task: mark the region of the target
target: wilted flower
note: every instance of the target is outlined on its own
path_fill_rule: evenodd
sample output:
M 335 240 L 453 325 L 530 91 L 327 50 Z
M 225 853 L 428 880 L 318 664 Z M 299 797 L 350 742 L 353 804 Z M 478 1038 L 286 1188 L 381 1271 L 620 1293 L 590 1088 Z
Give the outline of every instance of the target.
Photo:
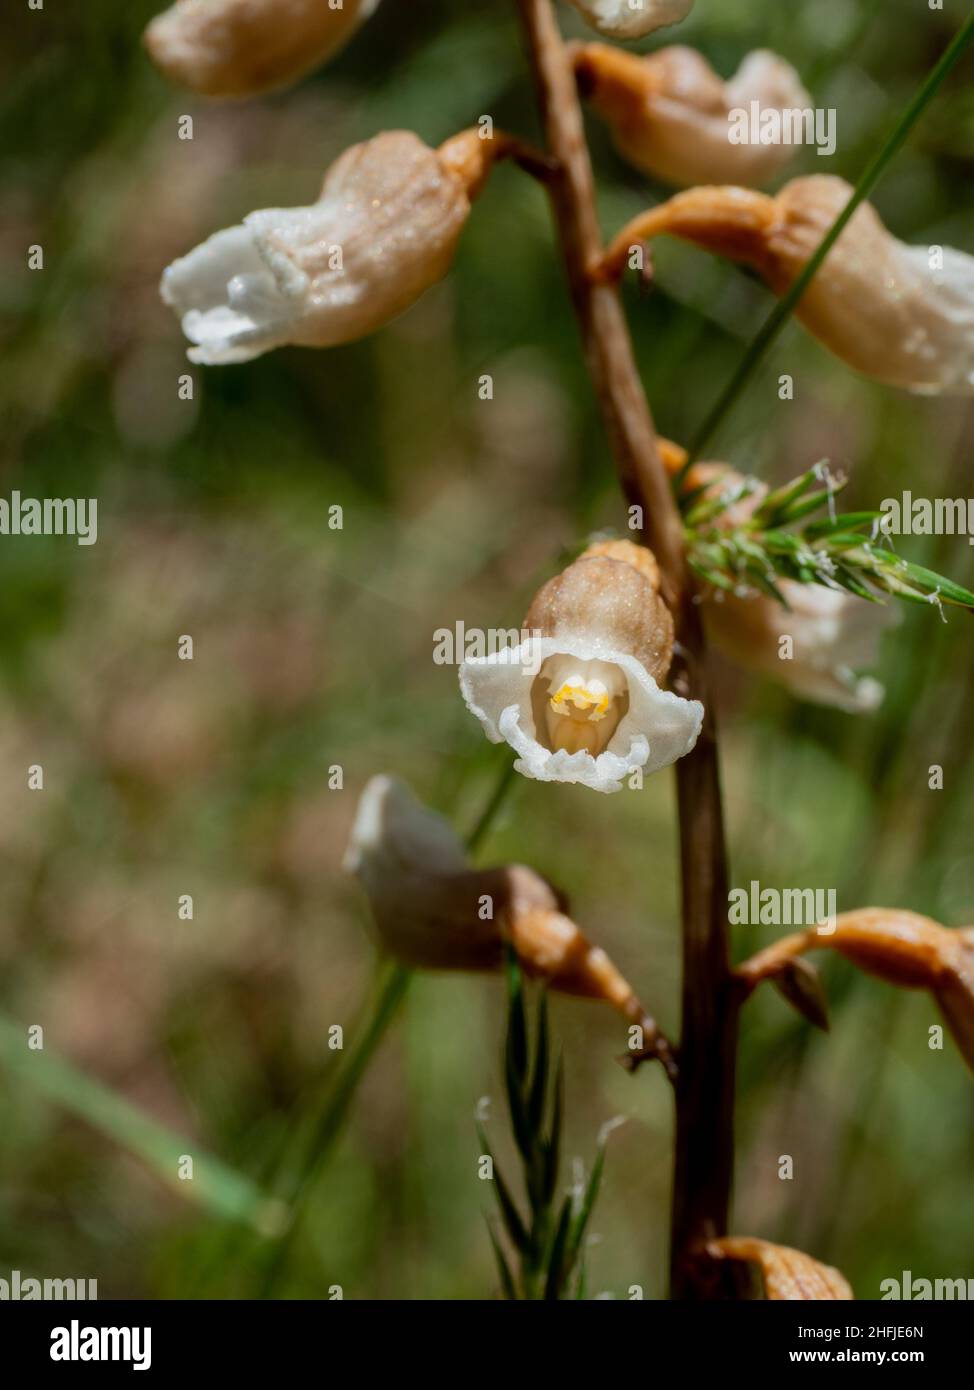
M 836 1268 L 822 1264 L 803 1252 L 753 1237 L 725 1237 L 707 1242 L 706 1253 L 714 1260 L 728 1259 L 756 1265 L 762 1276 L 765 1296 L 768 1300 L 793 1301 L 854 1300 L 853 1291 L 844 1277 Z
M 348 149 L 328 170 L 319 200 L 308 207 L 261 210 L 248 215 L 241 224 L 219 232 L 167 268 L 161 281 L 161 297 L 180 315 L 184 332 L 195 345 L 188 354 L 192 361 L 211 364 L 243 362 L 284 344 L 326 347 L 363 337 L 399 314 L 447 272 L 471 205 L 491 163 L 501 152 L 500 141 L 479 139 L 476 131 L 464 132 L 434 151 L 408 131 L 391 131 Z
M 179 0 L 150 22 L 143 38 L 153 62 L 169 79 L 206 96 L 243 97 L 270 90 L 299 79 L 337 52 L 376 8 L 379 0 L 345 0 L 337 7 L 325 0 Z
M 384 946 L 400 961 L 414 967 L 453 970 L 495 970 L 502 964 L 505 942 L 510 943 L 526 973 L 567 994 L 602 999 L 643 1030 L 644 1045 L 671 1066 L 668 1048 L 634 993 L 603 950 L 590 944 L 565 911 L 565 899 L 545 880 L 526 865 L 472 868 L 465 848 L 449 823 L 419 802 L 402 782 L 381 774 L 370 779 L 361 796 L 344 863 L 364 886 Z
M 853 368 L 886 383 L 926 394 L 969 394 L 974 388 L 974 257 L 948 247 L 910 247 L 894 238 L 870 204 L 859 205 L 795 309 L 806 328 Z M 774 198 L 740 187 L 706 187 L 687 190 L 635 219 L 613 241 L 605 260 L 606 273 L 620 273 L 632 243 L 665 232 L 755 268 L 778 296 L 785 293 L 796 280 L 854 191 L 843 179 L 823 175 L 792 180 Z
M 507 741 L 519 756 L 514 766 L 526 776 L 544 781 L 578 782 L 603 792 L 620 791 L 623 777 L 638 767 L 649 773 L 675 761 L 694 747 L 703 717 L 703 706 L 661 689 L 673 657 L 673 621 L 659 590 L 659 572 L 652 554 L 629 541 L 596 544 L 538 591 L 521 626 L 532 634 L 515 649 L 463 662 L 459 678 L 464 699 L 493 742 Z
M 949 929 L 931 919 L 912 912 L 881 908 L 865 908 L 838 915 L 833 932 L 823 933 L 813 929 L 781 939 L 740 966 L 736 974 L 751 989 L 762 980 L 771 979 L 805 951 L 821 948 L 834 949 L 861 969 L 897 987 L 929 990 L 936 1000 L 969 1068 L 974 1072 L 974 931 Z
M 680 22 L 690 13 L 694 0 L 569 0 L 591 26 L 603 34 L 622 39 L 634 39 L 645 35 L 659 28 Z
M 732 182 L 757 185 L 768 181 L 792 156 L 794 147 L 785 143 L 731 143 L 730 113 L 736 109 L 750 112 L 755 101 L 762 112 L 810 108 L 811 100 L 793 67 L 767 49 L 749 53 L 733 77 L 724 82 L 701 54 L 690 48 L 674 45 L 644 57 L 594 42 L 577 47 L 574 68 L 583 92 L 610 127 L 617 150 L 634 166 L 663 181 L 683 187 L 701 183 Z

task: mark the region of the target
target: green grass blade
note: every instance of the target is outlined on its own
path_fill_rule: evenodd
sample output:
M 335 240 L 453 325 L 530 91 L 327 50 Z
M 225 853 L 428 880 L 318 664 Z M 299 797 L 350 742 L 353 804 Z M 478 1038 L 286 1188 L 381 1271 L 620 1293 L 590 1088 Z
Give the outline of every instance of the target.
M 194 1199 L 215 1216 L 248 1223 L 263 1234 L 278 1234 L 287 1216 L 284 1204 L 267 1196 L 255 1183 L 200 1147 L 196 1141 L 180 1136 L 150 1117 L 105 1084 L 47 1049 L 32 1051 L 27 1048 L 26 1027 L 0 1015 L 0 1059 L 5 1067 L 34 1093 L 67 1110 L 137 1156 L 171 1188 L 188 1199 Z M 193 1179 L 180 1181 L 177 1170 L 182 1155 L 193 1157 Z
M 859 206 L 871 193 L 945 79 L 974 39 L 974 12 L 967 19 L 914 95 L 888 137 L 861 175 L 849 200 L 788 292 L 780 299 L 749 346 L 741 362 L 693 438 L 687 462 L 674 484 L 678 487 L 684 473 L 699 456 L 726 418 L 748 380 L 784 327 L 827 255 Z

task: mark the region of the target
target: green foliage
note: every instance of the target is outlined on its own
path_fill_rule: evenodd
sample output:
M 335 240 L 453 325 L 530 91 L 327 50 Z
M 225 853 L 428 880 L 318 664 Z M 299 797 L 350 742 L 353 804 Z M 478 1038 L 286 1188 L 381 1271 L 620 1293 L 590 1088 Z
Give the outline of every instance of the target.
M 835 512 L 834 499 L 847 486 L 846 478 L 833 479 L 822 462 L 767 495 L 745 520 L 727 525 L 728 510 L 755 494 L 758 485 L 752 478 L 730 486 L 693 491 L 684 508 L 689 560 L 694 571 L 709 584 L 726 591 L 757 588 L 789 606 L 777 582 L 781 579 L 842 589 L 868 602 L 882 602 L 883 594 L 916 603 L 974 608 L 974 592 L 924 567 L 903 559 L 883 544 L 882 514 L 877 511 Z M 795 529 L 786 529 L 826 508 L 829 516 Z
M 488 1218 L 488 1225 L 504 1298 L 551 1301 L 584 1296 L 584 1237 L 599 1190 L 604 1164 L 606 1133 L 600 1134 L 593 1169 L 585 1186 L 557 1199 L 564 1116 L 564 1067 L 560 1057 L 552 1077 L 547 997 L 542 991 L 535 1012 L 533 1050 L 529 1042 L 529 1026 L 522 973 L 512 952 L 507 959 L 508 1015 L 504 1060 L 506 1096 L 514 1141 L 521 1160 L 528 1215 L 524 1217 L 490 1147 L 484 1127 L 478 1120 L 477 1130 L 483 1154 L 491 1159 L 493 1184 L 501 1221 L 515 1256 L 513 1269 Z

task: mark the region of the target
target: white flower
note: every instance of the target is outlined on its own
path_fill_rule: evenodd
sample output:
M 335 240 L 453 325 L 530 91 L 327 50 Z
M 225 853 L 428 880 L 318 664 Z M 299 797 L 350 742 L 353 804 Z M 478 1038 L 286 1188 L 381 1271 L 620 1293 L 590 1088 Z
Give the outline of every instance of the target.
M 816 337 L 854 369 L 885 383 L 920 393 L 970 395 L 974 390 L 974 257 L 944 246 L 907 246 L 890 233 L 869 203 L 858 206 L 801 298 L 795 314 Z M 792 286 L 853 194 L 852 187 L 839 177 L 820 175 L 792 180 L 774 197 L 736 186 L 697 187 L 678 194 L 635 218 L 615 236 L 603 262 L 606 275 L 622 272 L 632 244 L 662 233 L 679 236 L 718 254 L 751 265 L 779 296 Z
M 703 706 L 661 689 L 672 658 L 672 619 L 659 593 L 653 557 L 628 541 L 593 547 L 538 593 L 522 625 L 531 635 L 515 649 L 463 662 L 459 681 L 464 699 L 492 742 L 506 741 L 518 755 L 515 766 L 523 775 L 543 781 L 577 782 L 603 792 L 616 792 L 635 768 L 651 773 L 677 760 L 695 745 L 703 717 Z
M 568 0 L 581 13 L 589 24 L 603 34 L 617 38 L 634 39 L 645 35 L 659 28 L 680 22 L 690 13 L 694 0 Z
M 688 47 L 673 45 L 643 57 L 604 45 L 593 43 L 582 46 L 575 54 L 575 73 L 590 104 L 608 123 L 617 149 L 631 164 L 658 179 L 680 187 L 712 183 L 764 184 L 795 154 L 792 144 L 734 144 L 730 138 L 730 112 L 739 109 L 751 112 L 751 102 L 757 102 L 762 112 L 811 108 L 811 100 L 793 67 L 769 50 L 756 50 L 745 57 L 735 75 L 724 83 L 701 54 Z
M 251 96 L 297 80 L 337 52 L 376 8 L 379 0 L 346 0 L 337 8 L 325 0 L 177 0 L 176 4 L 151 20 L 143 39 L 154 63 L 169 79 L 203 95 L 223 97 Z
M 448 270 L 470 206 L 468 188 L 453 165 L 410 132 L 394 130 L 348 149 L 328 170 L 319 201 L 308 207 L 256 211 L 240 225 L 221 231 L 167 268 L 161 282 L 161 296 L 181 318 L 183 331 L 195 345 L 188 354 L 193 361 L 209 364 L 243 362 L 284 344 L 324 347 L 350 341 L 368 334 L 407 308 Z
M 746 597 L 723 593 L 704 606 L 704 622 L 716 645 L 742 665 L 781 683 L 801 698 L 856 713 L 872 711 L 880 704 L 884 693 L 881 683 L 862 672 L 878 663 L 880 636 L 897 620 L 894 610 L 827 587 L 782 580 L 778 583 L 790 608 L 761 593 Z M 791 638 L 791 658 L 784 655 L 789 649 L 782 639 Z

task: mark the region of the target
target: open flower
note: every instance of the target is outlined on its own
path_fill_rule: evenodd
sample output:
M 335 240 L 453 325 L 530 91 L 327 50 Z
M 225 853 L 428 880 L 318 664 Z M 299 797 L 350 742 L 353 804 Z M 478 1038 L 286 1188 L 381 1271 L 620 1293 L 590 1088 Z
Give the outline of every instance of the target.
M 835 919 L 834 930 L 827 933 L 812 929 L 780 939 L 741 965 L 735 974 L 750 991 L 762 980 L 774 979 L 808 950 L 823 948 L 834 949 L 863 971 L 897 987 L 928 990 L 935 999 L 970 1070 L 974 1072 L 974 930 L 951 929 L 917 913 L 886 908 L 865 908 L 842 913 Z
M 703 56 L 689 47 L 674 45 L 642 57 L 598 43 L 579 45 L 575 52 L 575 70 L 581 89 L 595 109 L 609 125 L 616 148 L 627 161 L 656 178 L 681 187 L 719 182 L 759 185 L 767 181 L 791 158 L 795 148 L 788 144 L 741 144 L 730 141 L 730 113 L 736 109 L 750 110 L 755 101 L 763 112 L 810 108 L 812 102 L 793 67 L 772 52 L 763 49 L 748 54 L 733 77 L 723 82 Z
M 338 51 L 375 9 L 379 0 L 345 0 L 337 7 L 324 0 L 177 0 L 176 4 L 150 21 L 143 40 L 154 63 L 171 80 L 205 96 L 245 98 L 298 80 Z
M 463 844 L 447 821 L 420 803 L 403 783 L 384 774 L 371 778 L 361 796 L 343 866 L 358 877 L 367 894 L 378 931 L 387 950 L 400 961 L 414 967 L 450 970 L 496 970 L 502 964 L 505 943 L 511 944 L 525 972 L 563 993 L 606 1001 L 630 1023 L 642 1027 L 644 1055 L 656 1055 L 670 1069 L 673 1064 L 668 1045 L 630 987 L 604 951 L 589 942 L 565 911 L 565 899 L 544 879 L 525 865 L 473 868 Z
M 463 132 L 435 151 L 410 132 L 393 130 L 350 148 L 328 169 L 319 200 L 308 207 L 254 211 L 239 225 L 219 232 L 165 269 L 160 294 L 181 318 L 184 333 L 195 345 L 188 353 L 191 360 L 207 364 L 240 363 L 284 344 L 325 347 L 360 339 L 399 314 L 448 271 L 469 210 L 492 161 L 503 153 L 500 140 L 481 140 L 475 131 Z
M 974 257 L 947 247 L 908 246 L 891 235 L 869 203 L 859 205 L 798 304 L 795 314 L 816 337 L 853 368 L 882 382 L 925 394 L 970 394 L 974 388 Z M 741 187 L 702 187 L 685 191 L 633 220 L 613 241 L 605 260 L 606 273 L 620 273 L 633 243 L 661 233 L 673 234 L 756 269 L 778 296 L 785 293 L 796 280 L 854 191 L 843 179 L 822 175 L 792 180 L 774 198 Z
M 507 741 L 518 755 L 515 767 L 526 776 L 544 781 L 577 782 L 606 793 L 622 789 L 622 779 L 638 767 L 649 773 L 675 761 L 694 747 L 703 717 L 703 706 L 662 689 L 673 657 L 673 621 L 659 590 L 659 573 L 651 553 L 629 541 L 597 543 L 559 575 L 547 582 L 535 597 L 521 627 L 532 634 L 515 649 L 464 662 L 459 675 L 463 697 L 492 742 Z
M 635 39 L 662 27 L 672 25 L 686 18 L 693 6 L 693 0 L 569 0 L 591 26 L 603 34 L 620 39 Z

